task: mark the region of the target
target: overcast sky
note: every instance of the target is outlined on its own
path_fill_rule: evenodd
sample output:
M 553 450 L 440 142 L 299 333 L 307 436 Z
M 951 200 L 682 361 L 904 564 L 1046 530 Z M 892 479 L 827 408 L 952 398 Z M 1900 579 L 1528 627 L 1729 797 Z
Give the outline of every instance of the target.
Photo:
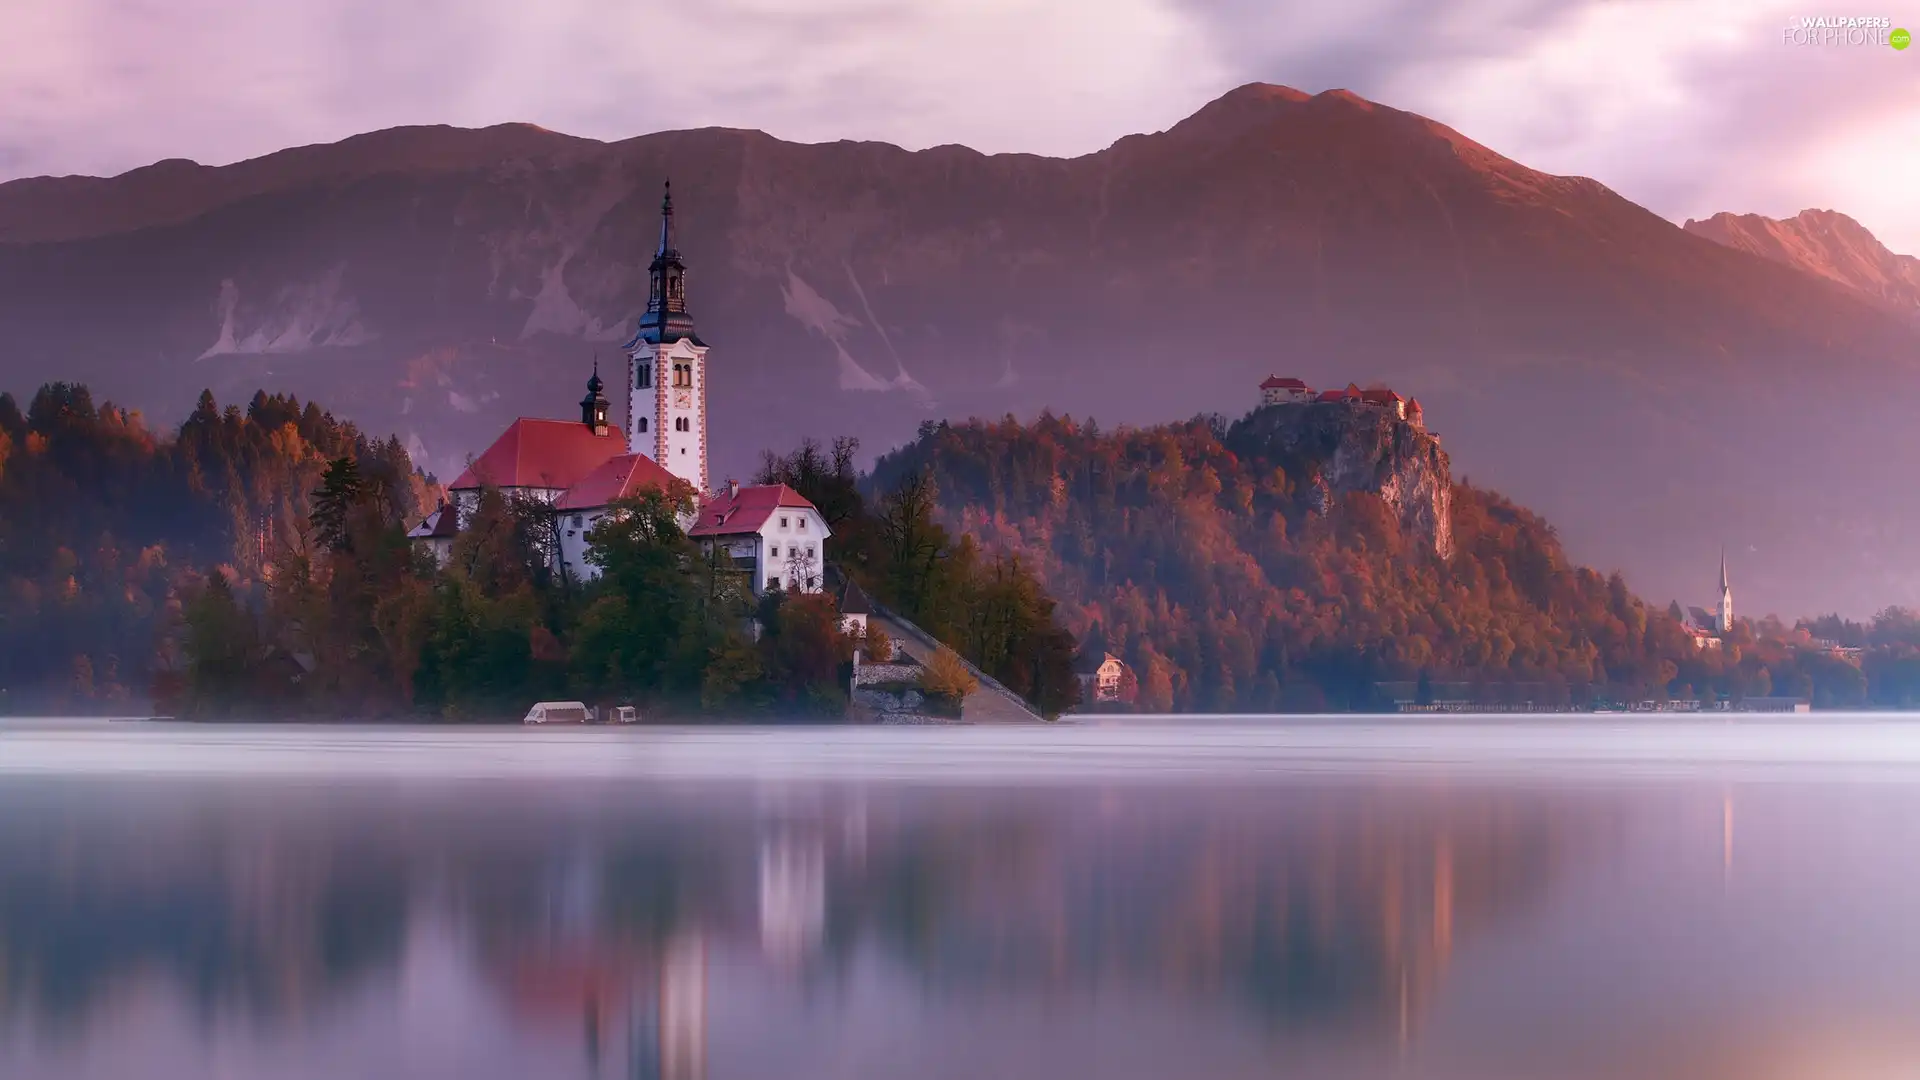
M 881 139 L 916 148 L 945 143 L 1067 156 L 1095 150 L 1130 132 L 1163 129 L 1231 87 L 1256 79 L 1316 91 L 1337 87 L 1436 118 L 1503 153 L 1550 172 L 1590 175 L 1674 220 L 1726 209 L 1782 216 L 1813 205 L 1852 213 L 1898 251 L 1920 252 L 1920 47 L 1788 46 L 1787 21 L 1833 5 L 1782 6 L 1766 0 L 596 0 L 0 0 L 0 177 L 73 173 L 110 174 L 169 156 L 216 164 L 398 124 L 526 122 L 605 140 L 686 125 L 754 126 L 791 140 Z M 1920 0 L 1879 7 L 1841 13 L 1884 16 L 1920 32 Z

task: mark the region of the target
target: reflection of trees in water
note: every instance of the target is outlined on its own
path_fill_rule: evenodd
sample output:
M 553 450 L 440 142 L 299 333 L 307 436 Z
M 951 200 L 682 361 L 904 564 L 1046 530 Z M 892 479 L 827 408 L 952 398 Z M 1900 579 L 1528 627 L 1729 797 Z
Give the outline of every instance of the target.
M 1035 800 L 1014 823 L 1004 806 L 987 812 L 952 809 L 946 818 L 876 839 L 867 872 L 834 883 L 843 924 L 866 927 L 892 943 L 928 981 L 950 990 L 1075 992 L 1109 986 L 1239 1000 L 1279 1024 L 1342 1020 L 1386 1025 L 1420 1009 L 1450 957 L 1456 940 L 1541 892 L 1584 828 L 1572 807 L 1542 798 L 1408 795 L 1329 790 L 1285 797 L 1136 792 L 1117 815 L 1097 813 L 1088 799 Z
M 265 814 L 245 800 L 129 819 L 124 810 L 5 815 L 0 830 L 0 984 L 5 1000 L 71 1020 L 122 976 L 149 969 L 165 974 L 203 1008 L 237 1001 L 262 1014 L 298 1006 L 398 960 L 410 913 L 429 912 L 459 928 L 485 975 L 531 1023 L 551 1012 L 598 1035 L 664 1000 L 670 957 L 692 940 L 767 951 L 769 962 L 808 979 L 846 971 L 863 942 L 879 942 L 928 983 L 948 992 L 1082 994 L 1109 987 L 1239 1004 L 1276 1023 L 1405 1023 L 1431 995 L 1458 941 L 1538 894 L 1580 846 L 1593 814 L 1567 802 L 1512 793 L 1373 791 L 1334 787 L 1233 792 L 1129 790 L 1109 801 L 1088 793 L 873 791 L 849 800 L 830 789 L 810 811 L 765 815 L 735 788 L 581 814 L 536 799 L 502 809 L 479 794 L 400 810 L 375 799 L 322 801 Z
M 396 955 L 405 922 L 405 887 L 397 863 L 348 845 L 325 829 L 291 832 L 237 816 L 145 815 L 133 820 L 97 811 L 54 815 L 8 813 L 0 836 L 0 1002 L 31 1008 L 56 1024 L 76 1023 L 124 977 L 155 971 L 174 982 L 193 1008 L 273 1012 L 300 1006 L 323 988 L 343 984 Z

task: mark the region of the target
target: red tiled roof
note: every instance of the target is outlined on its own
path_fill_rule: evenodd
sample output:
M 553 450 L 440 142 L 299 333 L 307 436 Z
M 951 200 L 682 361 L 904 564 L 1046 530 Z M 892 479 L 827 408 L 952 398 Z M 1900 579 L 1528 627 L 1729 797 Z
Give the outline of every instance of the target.
M 1403 400 L 1396 392 L 1386 388 L 1373 388 L 1361 392 L 1361 399 L 1371 404 L 1388 405 Z
M 1319 402 L 1340 402 L 1346 400 L 1349 396 L 1349 392 L 1342 390 L 1328 390 L 1320 393 L 1315 400 Z
M 1307 385 L 1302 380 L 1290 377 L 1286 378 L 1271 376 L 1260 384 L 1260 389 L 1307 389 Z
M 1409 413 L 1418 413 L 1423 411 L 1422 407 L 1416 397 L 1409 400 L 1405 410 Z
M 756 534 L 778 508 L 814 509 L 813 504 L 785 485 L 781 485 L 742 487 L 731 493 L 723 492 L 701 508 L 697 522 L 689 532 L 690 536 L 708 536 Z
M 636 495 L 649 488 L 668 492 L 676 478 L 653 460 L 641 454 L 624 454 L 606 461 L 570 488 L 555 504 L 556 510 L 569 511 L 603 508 L 616 500 Z
M 577 421 L 519 418 L 449 486 L 455 490 L 471 490 L 479 487 L 569 489 L 600 465 L 626 451 L 625 439 L 619 434 L 595 435 L 593 429 Z

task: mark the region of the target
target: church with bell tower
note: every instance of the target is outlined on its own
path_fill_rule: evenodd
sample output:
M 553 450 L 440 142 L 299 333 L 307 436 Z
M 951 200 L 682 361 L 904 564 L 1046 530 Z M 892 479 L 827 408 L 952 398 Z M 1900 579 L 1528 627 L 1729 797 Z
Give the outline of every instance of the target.
M 591 581 L 601 572 L 589 554 L 595 525 L 649 490 L 670 492 L 683 482 L 692 489 L 693 502 L 682 518 L 688 537 L 740 575 L 755 596 L 785 591 L 818 592 L 824 588 L 825 545 L 832 531 L 813 503 L 783 484 L 744 487 L 736 483 L 712 485 L 708 462 L 708 347 L 697 334 L 685 295 L 685 265 L 675 244 L 672 194 L 668 183 L 662 199 L 659 239 L 648 269 L 648 300 L 634 337 L 624 345 L 630 405 L 624 432 L 611 422 L 612 407 L 596 361 L 576 420 L 519 417 L 448 486 L 447 498 L 408 535 L 444 566 L 461 531 L 470 525 L 486 490 L 520 502 L 546 504 L 553 525 L 549 553 L 555 570 L 566 580 Z
M 685 295 L 685 265 L 675 244 L 673 203 L 669 180 L 662 201 L 659 241 L 649 268 L 648 302 L 634 337 L 622 347 L 628 351 L 630 404 L 626 437 L 629 452 L 643 455 L 704 493 L 712 490 L 708 469 L 707 347 L 697 334 Z

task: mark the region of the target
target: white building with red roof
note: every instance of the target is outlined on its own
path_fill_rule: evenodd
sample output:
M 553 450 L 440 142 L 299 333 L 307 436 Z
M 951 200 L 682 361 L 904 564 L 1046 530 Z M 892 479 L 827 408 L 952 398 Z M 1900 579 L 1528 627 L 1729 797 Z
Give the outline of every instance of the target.
M 1384 409 L 1392 413 L 1397 418 L 1406 419 L 1406 401 L 1396 392 L 1388 388 L 1378 386 L 1360 391 L 1360 403 L 1366 405 Z
M 822 515 L 811 502 L 784 484 L 745 487 L 730 483 L 727 489 L 702 506 L 688 535 L 709 551 L 717 548 L 732 558 L 734 567 L 749 574 L 755 596 L 786 589 L 817 593 L 823 588 L 825 544 L 831 533 Z
M 616 501 L 640 497 L 650 489 L 668 493 L 680 481 L 647 456 L 629 453 L 610 458 L 569 488 L 554 502 L 558 568 L 568 577 L 575 580 L 591 580 L 599 576 L 601 569 L 586 558 L 589 547 L 588 534 L 607 514 Z
M 450 502 L 442 501 L 425 519 L 407 533 L 407 538 L 417 546 L 431 553 L 437 566 L 444 567 L 451 557 L 452 545 L 458 534 L 458 511 Z
M 1261 404 L 1267 405 L 1311 402 L 1315 392 L 1301 379 L 1274 375 L 1269 377 L 1260 384 Z

